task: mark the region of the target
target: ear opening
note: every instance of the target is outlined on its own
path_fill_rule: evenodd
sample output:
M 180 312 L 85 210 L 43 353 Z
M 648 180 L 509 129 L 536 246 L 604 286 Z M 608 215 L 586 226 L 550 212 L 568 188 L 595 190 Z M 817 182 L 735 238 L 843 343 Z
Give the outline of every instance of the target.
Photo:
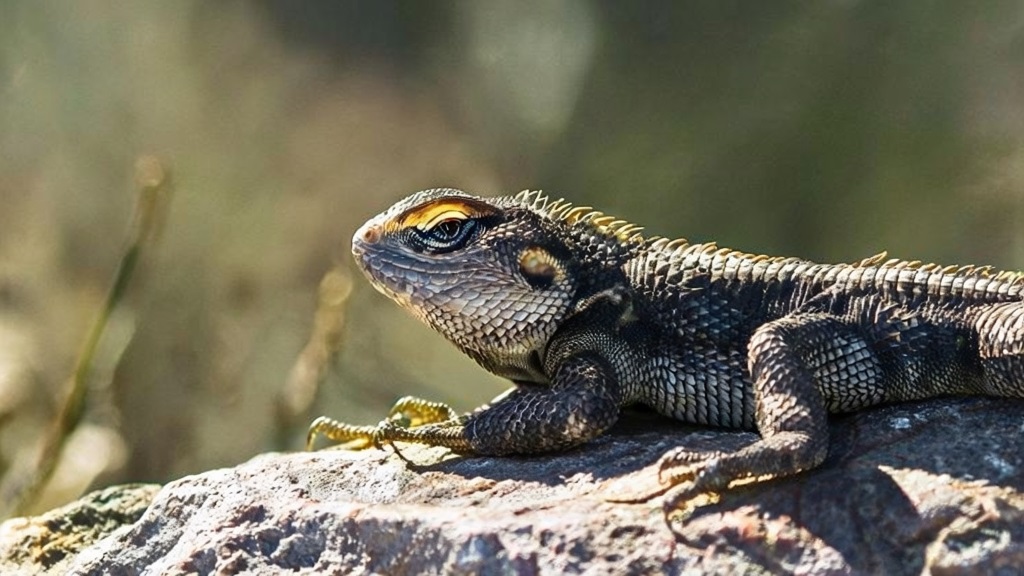
M 519 258 L 519 268 L 522 275 L 532 287 L 540 289 L 548 288 L 564 277 L 564 271 L 555 257 L 549 252 L 541 247 L 531 246 L 521 252 Z

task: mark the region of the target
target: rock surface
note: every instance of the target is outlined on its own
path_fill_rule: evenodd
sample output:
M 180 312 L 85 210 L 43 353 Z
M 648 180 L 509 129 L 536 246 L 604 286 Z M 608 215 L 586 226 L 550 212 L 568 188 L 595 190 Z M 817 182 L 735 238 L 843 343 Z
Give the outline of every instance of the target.
M 402 454 L 418 464 L 408 466 L 389 449 L 263 455 L 237 467 L 181 478 L 157 492 L 150 486 L 113 487 L 37 518 L 11 520 L 0 526 L 0 572 L 101 574 L 254 573 L 518 574 L 607 573 L 864 573 L 917 574 L 1020 573 L 1024 568 L 1024 454 L 1019 445 L 1024 426 L 1024 402 L 993 399 L 959 399 L 894 406 L 834 419 L 830 459 L 819 469 L 791 478 L 748 484 L 732 490 L 715 503 L 708 500 L 667 526 L 657 500 L 642 505 L 605 502 L 608 484 L 635 480 L 638 489 L 651 484 L 654 462 L 669 448 L 683 444 L 708 449 L 734 449 L 755 440 L 755 435 L 689 428 L 646 414 L 631 416 L 606 436 L 575 452 L 532 458 L 459 458 L 439 449 L 401 446 Z

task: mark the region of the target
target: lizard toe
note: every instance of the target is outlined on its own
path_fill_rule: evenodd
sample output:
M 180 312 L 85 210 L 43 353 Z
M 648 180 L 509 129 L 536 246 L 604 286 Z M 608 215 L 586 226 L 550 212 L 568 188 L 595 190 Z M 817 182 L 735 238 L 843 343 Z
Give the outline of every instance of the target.
M 671 488 L 664 497 L 661 505 L 667 523 L 675 513 L 685 513 L 685 505 L 691 500 L 701 494 L 694 482 L 684 482 Z
M 402 431 L 408 429 L 391 418 L 380 422 L 374 429 L 372 435 L 372 443 L 376 448 L 381 449 L 385 443 L 391 444 L 400 437 Z
M 660 482 L 669 486 L 673 486 L 682 482 L 694 479 L 700 471 L 724 454 L 717 452 L 702 452 L 680 447 L 665 454 L 661 459 L 658 465 L 658 477 Z

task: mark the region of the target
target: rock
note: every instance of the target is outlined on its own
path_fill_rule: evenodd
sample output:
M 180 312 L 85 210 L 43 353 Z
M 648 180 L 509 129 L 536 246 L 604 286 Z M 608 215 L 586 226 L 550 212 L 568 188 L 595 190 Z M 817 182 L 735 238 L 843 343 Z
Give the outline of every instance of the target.
M 649 414 L 629 416 L 610 433 L 580 449 L 561 454 L 524 458 L 459 458 L 440 449 L 400 445 L 402 455 L 418 464 L 407 465 L 391 449 L 262 455 L 238 467 L 189 476 L 164 486 L 141 517 L 131 512 L 150 494 L 141 488 L 110 488 L 41 517 L 8 521 L 0 530 L 0 567 L 85 574 L 262 573 L 510 574 L 567 573 L 866 573 L 917 574 L 1018 573 L 1024 569 L 1024 455 L 1019 448 L 1024 402 L 983 398 L 933 401 L 889 407 L 834 419 L 830 459 L 820 468 L 791 478 L 749 483 L 702 504 L 667 526 L 657 500 L 639 505 L 604 501 L 607 484 L 634 478 L 639 489 L 649 484 L 659 455 L 677 445 L 729 450 L 753 442 L 755 435 L 685 427 Z M 82 509 L 102 508 L 114 493 L 124 495 L 124 513 L 97 515 L 123 524 L 98 541 L 63 548 L 71 555 L 61 564 L 43 562 L 44 555 L 26 553 L 26 526 L 48 525 L 50 543 L 79 530 Z
M 74 556 L 117 529 L 136 522 L 146 510 L 160 489 L 158 484 L 128 484 L 96 491 L 72 503 L 35 517 L 11 519 L 0 525 L 0 573 L 11 574 L 20 572 L 34 574 L 40 572 L 63 573 Z

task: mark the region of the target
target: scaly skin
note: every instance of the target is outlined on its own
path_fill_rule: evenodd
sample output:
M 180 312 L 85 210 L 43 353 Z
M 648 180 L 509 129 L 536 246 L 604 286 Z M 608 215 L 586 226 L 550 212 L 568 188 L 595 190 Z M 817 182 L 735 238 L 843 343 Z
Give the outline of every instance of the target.
M 946 267 L 874 257 L 854 264 L 818 264 L 798 259 L 758 256 L 701 244 L 642 237 L 637 226 L 531 192 L 485 200 L 453 189 L 434 189 L 412 195 L 366 223 L 353 237 L 353 255 L 373 285 L 455 344 L 487 370 L 512 380 L 517 386 L 488 405 L 460 417 L 444 405 L 405 398 L 378 427 L 357 427 L 322 418 L 310 426 L 309 445 L 319 433 L 337 441 L 416 442 L 477 454 L 539 453 L 586 443 L 612 426 L 623 406 L 642 403 L 667 416 L 691 423 L 758 430 L 761 440 L 737 452 L 708 454 L 679 449 L 663 456 L 660 477 L 666 487 L 676 487 L 665 503 L 670 508 L 698 493 L 723 491 L 733 480 L 755 476 L 785 476 L 820 465 L 828 450 L 827 413 L 852 411 L 879 404 L 959 393 L 1024 398 L 1024 276 L 980 267 Z

